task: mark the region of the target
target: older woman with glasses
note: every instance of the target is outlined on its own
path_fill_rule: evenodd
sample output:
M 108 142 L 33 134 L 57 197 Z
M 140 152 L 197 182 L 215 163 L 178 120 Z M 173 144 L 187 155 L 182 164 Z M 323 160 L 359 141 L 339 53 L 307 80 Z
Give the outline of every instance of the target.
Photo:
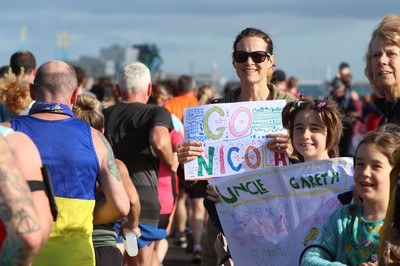
M 294 101 L 295 97 L 280 90 L 273 85 L 268 83 L 268 73 L 271 68 L 275 67 L 274 63 L 275 59 L 273 51 L 273 43 L 269 35 L 259 29 L 253 28 L 246 28 L 238 34 L 233 44 L 232 63 L 240 80 L 240 88 L 230 92 L 222 98 L 213 102 L 218 103 L 227 103 L 249 101 L 256 101 L 279 100 Z M 205 238 L 203 242 L 203 250 L 202 265 L 217 265 L 217 260 L 215 250 L 213 250 L 218 231 L 222 231 L 216 211 L 214 203 L 206 198 L 205 204 L 210 216 L 208 224 Z M 204 150 L 202 146 L 202 142 L 196 141 L 190 141 L 180 145 L 178 149 L 178 157 L 180 164 L 193 160 L 202 154 Z M 267 136 L 274 139 L 267 144 L 267 148 L 274 152 L 285 153 L 291 156 L 292 148 L 287 135 L 281 134 L 272 134 Z M 207 181 L 199 181 L 196 185 L 204 185 Z

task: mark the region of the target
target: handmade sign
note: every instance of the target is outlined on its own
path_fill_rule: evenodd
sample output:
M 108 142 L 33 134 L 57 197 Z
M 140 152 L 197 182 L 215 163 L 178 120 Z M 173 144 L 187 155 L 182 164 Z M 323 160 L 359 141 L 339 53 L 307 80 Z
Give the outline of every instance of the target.
M 265 136 L 270 133 L 287 133 L 282 125 L 281 114 L 286 102 L 285 100 L 275 100 L 271 101 L 258 101 L 207 105 L 188 108 L 184 109 L 184 127 L 185 141 L 195 140 L 202 141 L 205 149 L 205 153 L 193 161 L 184 164 L 185 180 L 207 179 L 213 177 L 223 176 L 246 172 L 246 171 L 266 168 L 271 165 L 275 166 L 288 164 L 288 158 L 282 153 L 274 153 L 266 148 L 266 143 L 271 140 Z
M 291 165 L 284 167 L 275 167 L 209 180 L 216 188 L 222 199 L 222 203 L 216 205 L 218 213 L 235 265 L 241 266 L 264 265 L 298 265 L 301 252 L 317 238 L 323 225 L 331 214 L 342 205 L 338 199 L 338 195 L 352 190 L 353 182 L 353 158 L 335 158 L 335 159 L 316 161 Z

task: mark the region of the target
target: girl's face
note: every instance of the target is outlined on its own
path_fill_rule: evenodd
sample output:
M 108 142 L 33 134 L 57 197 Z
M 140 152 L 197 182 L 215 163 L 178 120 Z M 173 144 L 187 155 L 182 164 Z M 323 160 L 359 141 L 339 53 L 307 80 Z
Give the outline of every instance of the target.
M 274 60 L 274 55 L 271 55 L 268 59 L 268 56 L 264 61 L 260 63 L 255 63 L 249 56 L 246 62 L 242 63 L 238 63 L 233 58 L 233 65 L 236 70 L 237 75 L 241 81 L 243 83 L 251 85 L 261 83 L 265 86 L 267 83 L 267 75 L 268 69 L 272 67 Z M 267 44 L 262 38 L 258 37 L 244 37 L 237 43 L 236 47 L 236 51 L 253 52 L 260 51 L 267 52 Z
M 354 180 L 356 189 L 360 197 L 363 199 L 364 203 L 382 203 L 386 204 L 389 202 L 390 186 L 390 173 L 392 169 L 388 159 L 385 155 L 378 151 L 375 144 L 370 144 L 364 143 L 359 146 L 355 160 Z
M 385 93 L 385 97 L 389 100 L 392 101 L 400 98 L 400 94 L 399 90 L 400 86 L 400 47 L 386 43 L 381 37 L 376 37 L 371 44 L 372 54 L 371 65 L 372 69 L 373 79 L 378 88 L 382 89 Z
M 329 158 L 328 152 L 326 148 L 327 130 L 322 120 L 319 112 L 312 110 L 302 110 L 297 113 L 294 120 L 294 124 L 293 141 L 294 147 L 304 158 L 304 162 L 315 160 L 320 160 Z

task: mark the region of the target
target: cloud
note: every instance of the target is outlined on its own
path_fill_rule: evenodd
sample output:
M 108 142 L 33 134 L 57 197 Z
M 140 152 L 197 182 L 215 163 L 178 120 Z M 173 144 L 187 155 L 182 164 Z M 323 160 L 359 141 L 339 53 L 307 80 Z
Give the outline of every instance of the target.
M 3 30 L 0 36 L 7 41 L 0 44 L 0 61 L 4 64 L 8 62 L 9 56 L 19 47 L 18 33 L 21 26 L 26 25 L 28 29 L 28 47 L 38 56 L 38 62 L 50 60 L 55 56 L 57 34 L 62 31 L 67 31 L 70 38 L 69 54 L 72 60 L 82 55 L 98 56 L 101 48 L 114 44 L 125 45 L 151 43 L 158 46 L 164 61 L 162 68 L 167 72 L 187 73 L 191 68 L 203 73 L 209 73 L 212 64 L 217 63 L 220 73 L 234 77 L 231 63 L 232 43 L 237 33 L 245 27 L 257 27 L 270 33 L 275 44 L 278 63 L 291 74 L 295 74 L 301 78 L 323 78 L 322 72 L 330 65 L 334 71 L 341 61 L 348 60 L 354 67 L 354 75 L 356 79 L 363 79 L 363 55 L 372 30 L 384 15 L 394 10 L 394 1 L 356 0 L 270 0 L 266 1 L 252 0 L 211 0 L 193 1 L 181 0 L 167 1 L 149 0 L 143 1 L 121 0 L 114 1 L 76 0 L 63 1 L 41 0 L 27 0 L 23 1 L 3 0 L 0 12 L 0 20 Z

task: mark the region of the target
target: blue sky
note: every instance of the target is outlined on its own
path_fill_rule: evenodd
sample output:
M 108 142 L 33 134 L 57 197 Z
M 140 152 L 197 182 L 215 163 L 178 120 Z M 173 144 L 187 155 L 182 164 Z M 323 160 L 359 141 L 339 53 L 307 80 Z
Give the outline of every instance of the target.
M 65 31 L 69 33 L 69 59 L 74 60 L 82 55 L 99 56 L 100 48 L 118 44 L 124 46 L 147 43 L 156 44 L 163 59 L 162 69 L 165 73 L 176 74 L 210 74 L 213 64 L 218 74 L 231 79 L 236 78 L 231 62 L 232 43 L 236 34 L 246 27 L 257 27 L 270 34 L 274 42 L 277 67 L 282 69 L 289 75 L 294 75 L 303 80 L 322 79 L 334 75 L 340 62 L 345 61 L 351 64 L 355 81 L 366 81 L 363 71 L 365 64 L 363 58 L 371 33 L 384 15 L 391 13 L 400 13 L 400 3 L 395 0 L 305 0 L 200 0 L 196 1 L 174 0 L 145 0 L 141 1 L 131 0 L 96 1 L 92 0 L 68 0 L 64 1 L 50 0 L 2 0 L 0 15 L 1 30 L 0 55 L 0 65 L 8 64 L 10 55 L 21 47 L 19 33 L 22 26 L 27 27 L 27 38 L 26 47 L 34 53 L 39 64 L 55 58 L 57 33 Z

